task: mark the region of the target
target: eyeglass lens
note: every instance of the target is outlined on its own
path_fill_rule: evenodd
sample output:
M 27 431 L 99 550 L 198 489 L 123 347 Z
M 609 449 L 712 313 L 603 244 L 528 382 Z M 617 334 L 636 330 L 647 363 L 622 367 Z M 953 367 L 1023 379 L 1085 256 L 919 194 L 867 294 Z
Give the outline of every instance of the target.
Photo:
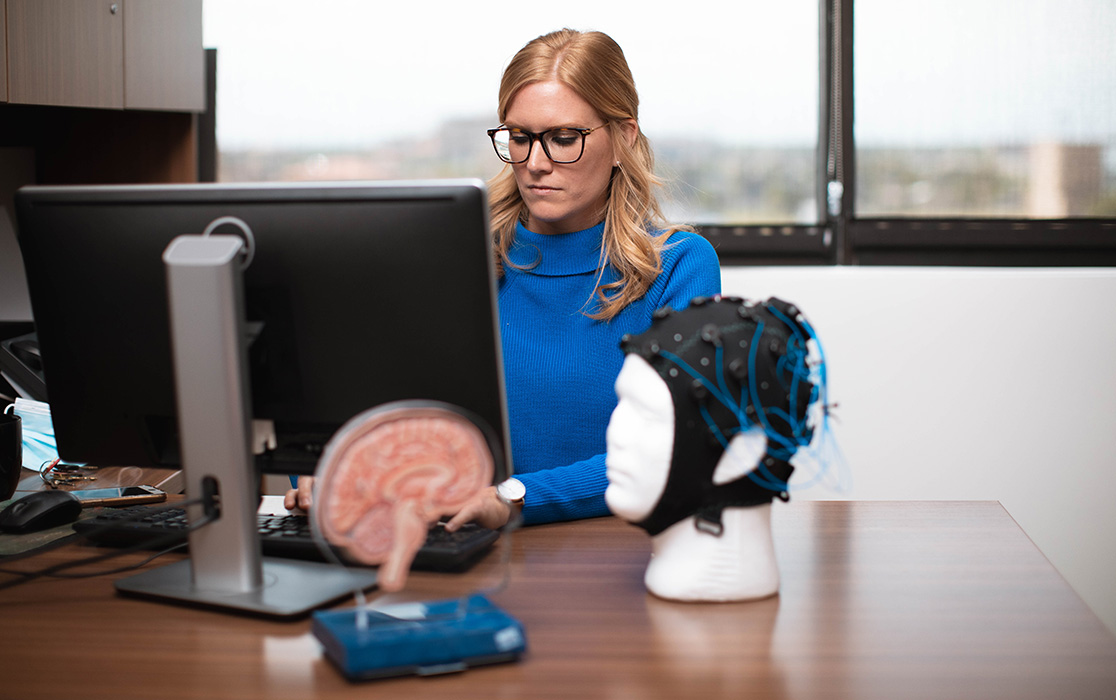
M 571 129 L 552 129 L 537 135 L 526 132 L 501 129 L 493 133 L 493 142 L 500 158 L 510 163 L 518 163 L 526 161 L 529 157 L 534 138 L 541 140 L 546 154 L 555 163 L 571 163 L 577 161 L 582 155 L 585 137 L 579 132 Z

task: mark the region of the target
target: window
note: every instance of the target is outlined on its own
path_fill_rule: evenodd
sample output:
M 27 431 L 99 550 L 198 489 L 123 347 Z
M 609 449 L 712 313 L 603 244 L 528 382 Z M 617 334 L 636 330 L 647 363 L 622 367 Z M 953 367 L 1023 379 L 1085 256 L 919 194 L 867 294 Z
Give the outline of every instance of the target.
M 490 177 L 501 167 L 484 132 L 493 125 L 499 76 L 510 57 L 530 38 L 562 26 L 608 31 L 625 49 L 641 95 L 641 125 L 655 148 L 668 218 L 698 225 L 727 262 L 875 264 L 1116 264 L 1116 43 L 1116 5 L 1110 0 L 953 0 L 916 4 L 883 0 L 757 0 L 629 3 L 607 0 L 568 8 L 475 6 L 444 0 L 375 4 L 357 0 L 325 0 L 310 10 L 289 0 L 224 0 L 206 5 L 206 45 L 218 47 L 219 178 L 225 181 Z
M 887 216 L 1052 218 L 1116 216 L 1116 43 L 1116 4 L 1105 0 L 1032 0 L 1022 3 L 1009 0 L 948 0 L 914 5 L 886 0 L 858 0 L 855 9 L 855 64 L 856 134 L 858 178 L 856 212 L 860 216 Z
M 855 195 L 846 249 L 852 261 L 997 264 L 1113 264 L 1116 209 L 1116 49 L 1116 4 L 1103 0 L 1031 0 L 1027 2 L 946 0 L 915 5 L 877 0 L 856 0 L 854 13 Z

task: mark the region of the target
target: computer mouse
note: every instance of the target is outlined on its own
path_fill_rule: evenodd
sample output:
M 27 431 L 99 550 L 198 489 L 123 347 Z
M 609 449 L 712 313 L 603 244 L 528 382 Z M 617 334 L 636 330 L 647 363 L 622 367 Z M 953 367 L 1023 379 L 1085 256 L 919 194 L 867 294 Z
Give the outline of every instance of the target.
M 82 507 L 81 501 L 70 492 L 55 490 L 33 492 L 16 501 L 0 512 L 0 531 L 8 533 L 31 533 L 75 521 L 81 513 Z

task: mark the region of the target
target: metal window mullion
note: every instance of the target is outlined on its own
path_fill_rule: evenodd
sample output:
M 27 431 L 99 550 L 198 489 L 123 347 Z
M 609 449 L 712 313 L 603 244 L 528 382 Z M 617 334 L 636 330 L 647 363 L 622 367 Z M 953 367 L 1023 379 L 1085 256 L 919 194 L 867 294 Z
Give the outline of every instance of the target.
M 852 0 L 820 0 L 819 61 L 819 94 L 818 204 L 819 220 L 825 222 L 827 233 L 832 236 L 838 265 L 854 262 L 847 223 L 853 214 L 855 189 L 855 152 L 853 139 L 852 56 Z
M 855 263 L 852 235 L 847 224 L 856 217 L 856 151 L 854 133 L 854 0 L 835 0 L 840 16 L 838 54 L 841 58 L 840 64 L 841 88 L 838 94 L 840 121 L 840 143 L 842 182 L 842 234 L 839 244 L 839 261 L 843 263 Z

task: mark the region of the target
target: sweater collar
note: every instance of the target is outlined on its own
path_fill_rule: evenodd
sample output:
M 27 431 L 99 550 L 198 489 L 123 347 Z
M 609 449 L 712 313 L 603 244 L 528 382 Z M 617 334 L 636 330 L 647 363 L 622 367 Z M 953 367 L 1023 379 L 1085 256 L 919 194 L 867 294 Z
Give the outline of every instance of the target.
M 527 229 L 521 222 L 517 222 L 516 237 L 507 255 L 513 264 L 532 274 L 546 276 L 562 276 L 595 272 L 599 267 L 604 223 L 600 223 L 588 229 L 565 234 L 538 234 Z

